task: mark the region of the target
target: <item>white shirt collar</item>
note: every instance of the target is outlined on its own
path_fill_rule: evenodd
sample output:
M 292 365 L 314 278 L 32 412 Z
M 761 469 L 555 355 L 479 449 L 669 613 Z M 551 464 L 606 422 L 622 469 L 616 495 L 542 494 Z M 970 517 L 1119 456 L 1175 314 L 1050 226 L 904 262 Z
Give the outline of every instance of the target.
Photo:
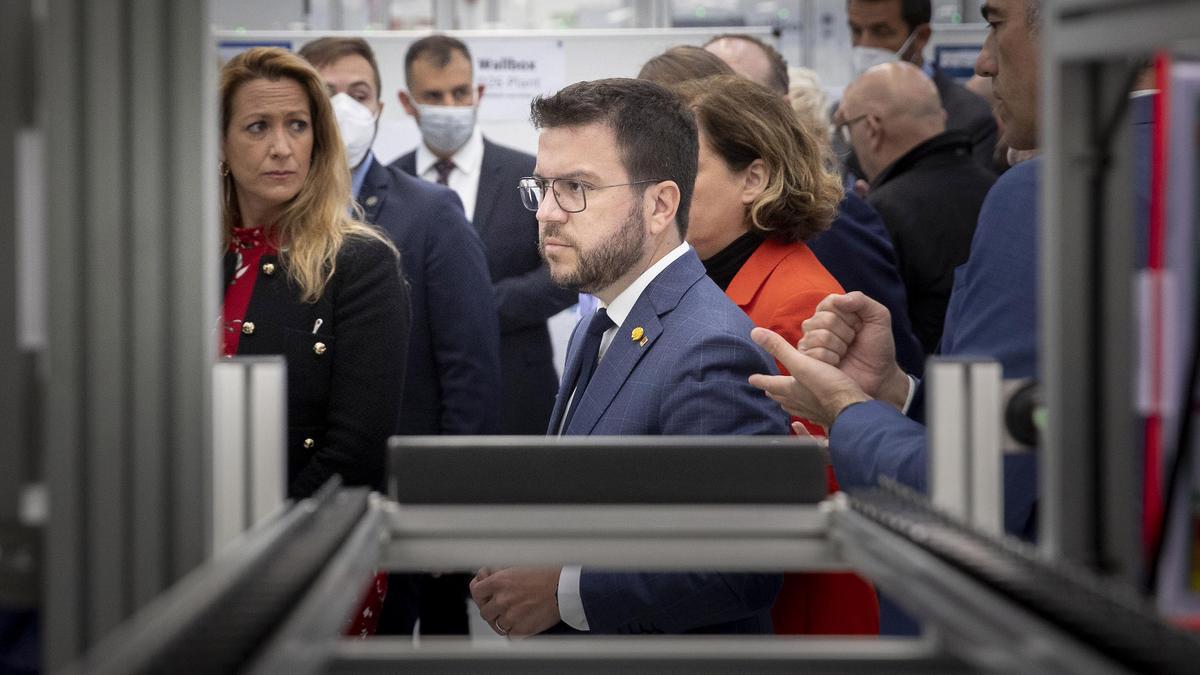
M 484 151 L 484 145 L 481 130 L 477 124 L 471 135 L 465 144 L 456 151 L 451 157 L 456 169 L 470 176 L 477 176 L 481 170 Z M 417 175 L 423 176 L 430 171 L 439 158 L 422 142 L 417 145 L 416 156 L 416 163 Z
M 601 302 L 601 306 L 606 308 L 608 316 L 617 327 L 621 326 L 648 285 L 671 264 L 688 252 L 691 246 L 684 242 L 670 251 L 640 275 L 610 303 L 606 306 Z

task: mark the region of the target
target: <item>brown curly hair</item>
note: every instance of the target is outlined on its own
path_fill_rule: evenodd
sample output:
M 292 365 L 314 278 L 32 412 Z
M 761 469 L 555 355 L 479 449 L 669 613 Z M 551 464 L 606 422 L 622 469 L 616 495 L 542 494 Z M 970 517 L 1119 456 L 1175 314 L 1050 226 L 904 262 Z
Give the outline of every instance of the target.
M 745 217 L 750 228 L 766 237 L 789 242 L 804 241 L 829 228 L 843 197 L 842 185 L 834 164 L 832 149 L 822 133 L 801 122 L 784 98 L 764 87 L 739 76 L 719 75 L 681 83 L 674 88 L 691 106 L 711 148 L 735 171 L 742 171 L 756 159 L 763 159 L 769 173 L 766 189 L 748 208 Z

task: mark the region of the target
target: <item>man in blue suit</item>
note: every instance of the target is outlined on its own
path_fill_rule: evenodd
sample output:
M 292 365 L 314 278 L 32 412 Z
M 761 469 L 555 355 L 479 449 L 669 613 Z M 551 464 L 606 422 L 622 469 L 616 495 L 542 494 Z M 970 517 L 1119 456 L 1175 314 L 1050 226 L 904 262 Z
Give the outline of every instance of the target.
M 495 433 L 499 427 L 500 383 L 499 327 L 483 245 L 467 221 L 459 199 L 452 190 L 420 180 L 377 162 L 370 149 L 382 104 L 379 98 L 379 74 L 372 50 L 364 40 L 355 38 L 326 38 L 307 43 L 299 53 L 319 70 L 330 92 L 349 159 L 353 191 L 367 221 L 389 233 L 400 252 L 402 273 L 409 285 L 412 310 L 406 377 L 396 433 L 404 435 L 471 435 Z M 386 632 L 411 633 L 420 604 L 423 634 L 466 634 L 466 576 L 419 577 L 393 574 L 381 627 Z
M 748 339 L 752 323 L 711 281 L 693 250 L 684 241 L 698 158 L 697 134 L 692 114 L 669 90 L 643 80 L 617 79 L 577 83 L 533 104 L 533 122 L 541 131 L 536 171 L 520 185 L 525 204 L 538 212 L 541 250 L 556 284 L 599 297 L 601 308 L 575 329 L 549 428 L 549 434 L 587 435 L 726 434 L 786 434 L 786 419 L 778 408 L 747 384 L 748 373 L 773 367 L 771 360 Z M 482 570 L 470 584 L 482 616 L 500 634 L 523 636 L 570 629 L 600 633 L 771 633 L 769 610 L 781 585 L 781 574 L 617 573 L 567 566 L 563 568 Z
M 757 328 L 753 336 L 790 370 L 792 377 L 757 375 L 751 381 L 776 397 L 790 413 L 810 419 L 829 429 L 829 446 L 836 474 L 843 487 L 872 486 L 884 475 L 923 491 L 926 486 L 926 430 L 923 423 L 921 390 L 895 361 L 888 314 L 881 304 L 859 293 L 828 297 L 805 326 L 807 332 L 796 350 L 772 332 Z M 983 203 L 968 262 L 956 271 L 941 343 L 942 354 L 996 358 L 1007 378 L 1029 377 L 1037 374 L 1037 204 L 1039 158 L 1016 165 L 999 178 Z M 982 10 L 991 27 L 976 64 L 976 73 L 993 79 L 1004 129 L 1003 141 L 1018 150 L 1037 148 L 1038 51 L 1036 23 L 1040 0 L 988 0 Z M 1027 454 L 1004 458 L 1004 524 L 1010 533 L 1033 538 L 1037 487 L 1035 457 Z
M 542 434 L 549 417 L 558 381 L 546 320 L 575 303 L 575 295 L 554 285 L 537 251 L 537 223 L 533 214 L 522 208 L 516 187 L 519 179 L 532 173 L 535 157 L 494 143 L 483 137 L 476 124 L 476 110 L 486 87 L 473 84 L 472 58 L 465 43 L 446 35 L 432 35 L 412 43 L 405 56 L 406 91 L 399 92 L 400 102 L 418 124 L 422 134 L 422 144 L 390 165 L 412 176 L 447 185 L 460 196 L 473 227 L 483 241 L 500 322 L 502 388 L 499 434 Z

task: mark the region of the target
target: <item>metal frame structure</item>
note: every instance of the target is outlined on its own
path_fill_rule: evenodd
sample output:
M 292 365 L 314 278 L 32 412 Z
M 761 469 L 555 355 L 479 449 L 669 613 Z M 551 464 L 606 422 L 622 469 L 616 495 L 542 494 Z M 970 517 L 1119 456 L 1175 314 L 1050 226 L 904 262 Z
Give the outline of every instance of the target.
M 18 259 L 21 226 L 18 219 L 18 149 L 20 133 L 32 125 L 33 111 L 32 98 L 27 95 L 32 88 L 30 27 L 33 21 L 30 3 L 17 3 L 0 5 L 0 80 L 0 87 L 13 94 L 0 101 L 0 316 L 10 317 L 0 328 L 0 381 L 0 428 L 4 431 L 0 444 L 0 536 L 0 610 L 27 609 L 36 605 L 37 571 L 37 532 L 22 517 L 22 495 L 37 473 L 32 450 L 31 394 L 35 389 L 30 355 L 24 353 L 21 342 L 20 277 L 25 263 Z
M 146 0 L 47 0 L 45 17 L 36 28 L 41 41 L 34 70 L 42 89 L 37 124 L 46 137 L 46 174 L 40 177 L 48 233 L 48 381 L 45 406 L 46 477 L 52 506 L 46 531 L 43 667 L 50 671 L 69 661 L 207 557 L 206 523 L 210 364 L 215 359 L 218 277 L 216 138 L 216 59 L 208 32 L 208 0 L 163 3 Z
M 1049 0 L 1043 2 L 1041 35 L 1043 172 L 1041 190 L 1040 286 L 1041 366 L 1049 420 L 1040 457 L 1041 500 L 1039 533 L 1042 549 L 1052 557 L 1078 561 L 1131 582 L 1139 572 L 1140 458 L 1135 455 L 1132 377 L 1133 330 L 1128 307 L 1132 307 L 1132 146 L 1127 124 L 1114 117 L 1128 93 L 1133 69 L 1156 48 L 1166 48 L 1200 39 L 1200 3 L 1176 0 Z
M 640 506 L 636 525 L 623 506 L 517 507 L 498 513 L 495 504 L 454 508 L 398 505 L 375 495 L 360 519 L 350 522 L 345 539 L 285 618 L 271 639 L 238 671 L 256 673 L 497 672 L 503 673 L 696 672 L 960 672 L 973 671 L 1012 672 L 1119 673 L 1128 671 L 1095 648 L 913 541 L 856 511 L 845 494 L 819 505 L 764 509 L 756 519 L 747 510 L 678 506 Z M 774 569 L 853 569 L 865 574 L 934 628 L 920 639 L 785 638 L 740 636 L 552 638 L 515 642 L 378 638 L 367 641 L 340 637 L 357 604 L 356 594 L 345 592 L 369 579 L 373 569 L 473 569 L 482 566 L 569 561 L 615 569 L 695 569 L 697 565 L 734 571 Z M 171 635 L 197 635 L 178 623 L 181 614 L 209 612 L 201 589 L 229 587 L 231 574 L 254 572 L 253 554 L 269 551 L 288 521 L 337 503 L 338 495 L 322 497 L 325 504 L 302 502 L 286 515 L 249 533 L 242 543 L 163 598 L 94 653 L 79 668 L 90 672 L 149 672 L 139 667 L 152 647 Z M 631 539 L 664 542 L 662 546 L 629 546 Z

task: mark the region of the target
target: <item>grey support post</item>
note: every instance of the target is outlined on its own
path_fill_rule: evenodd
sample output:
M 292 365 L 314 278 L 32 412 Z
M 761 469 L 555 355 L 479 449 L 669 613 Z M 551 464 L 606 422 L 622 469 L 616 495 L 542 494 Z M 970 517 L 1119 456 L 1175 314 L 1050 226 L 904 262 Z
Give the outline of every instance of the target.
M 1095 139 L 1128 88 L 1131 67 L 1157 49 L 1200 37 L 1200 3 L 1165 0 L 1060 0 L 1042 3 L 1041 25 L 1043 170 L 1040 206 L 1041 368 L 1049 419 L 1039 463 L 1042 499 L 1039 526 L 1041 546 L 1047 554 L 1084 563 L 1131 581 L 1136 578 L 1139 556 L 1140 462 L 1134 437 L 1132 276 L 1133 212 L 1131 143 L 1126 116 L 1115 121 L 1111 160 L 1107 165 Z
M 1000 364 L 996 361 L 936 357 L 929 360 L 926 373 L 929 396 L 929 416 L 928 489 L 931 500 L 935 506 L 983 532 L 995 535 L 1003 534 L 1003 405 L 1001 400 L 1002 376 Z
M 209 439 L 209 371 L 216 347 L 218 266 L 215 86 L 216 58 L 209 33 L 207 0 L 46 0 L 37 81 L 43 86 L 38 124 L 47 137 L 47 166 L 42 185 L 47 208 L 49 275 L 47 422 L 45 426 L 47 478 L 51 507 L 48 529 L 44 621 L 45 669 L 57 669 L 204 558 Z
M 36 390 L 33 368 L 34 354 L 27 351 L 22 335 L 28 331 L 22 310 L 23 284 L 31 262 L 20 259 L 22 238 L 28 236 L 31 225 L 20 217 L 21 166 L 19 162 L 22 135 L 32 126 L 33 105 L 32 2 L 0 2 L 0 90 L 9 93 L 0 100 L 0 318 L 0 404 L 0 611 L 30 608 L 37 603 L 38 533 L 22 515 L 25 492 L 38 475 L 31 420 L 36 411 L 30 394 Z

